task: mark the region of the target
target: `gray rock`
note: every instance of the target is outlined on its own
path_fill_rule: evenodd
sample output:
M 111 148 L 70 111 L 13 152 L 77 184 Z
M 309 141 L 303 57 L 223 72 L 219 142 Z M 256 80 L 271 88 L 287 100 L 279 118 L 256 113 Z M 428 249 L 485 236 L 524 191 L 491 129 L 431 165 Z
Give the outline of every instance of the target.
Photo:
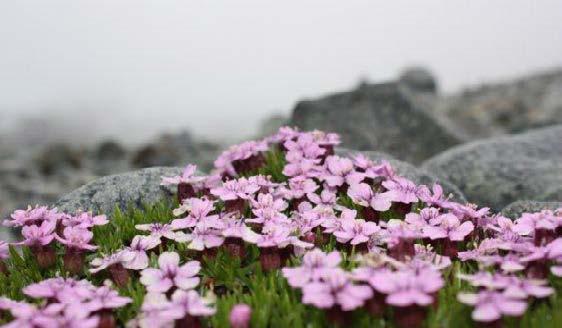
M 431 72 L 425 68 L 421 67 L 410 67 L 403 71 L 399 78 L 399 82 L 413 90 L 420 92 L 437 93 L 438 89 L 437 81 Z
M 381 152 L 371 151 L 361 151 L 360 153 L 364 154 L 372 160 L 376 162 L 383 160 L 387 160 L 398 174 L 411 180 L 417 184 L 424 184 L 431 188 L 434 183 L 438 183 L 441 184 L 444 190 L 445 194 L 451 194 L 454 200 L 462 203 L 466 203 L 466 199 L 460 190 L 454 185 L 448 181 L 438 178 L 422 169 L 416 167 L 406 162 L 398 160 L 387 154 Z M 336 149 L 336 154 L 343 156 L 352 157 L 358 153 L 359 151 L 342 148 Z
M 495 138 L 470 143 L 453 148 L 426 161 L 422 167 L 440 177 L 449 181 L 458 187 L 470 201 L 482 206 L 488 206 L 498 211 L 510 203 L 519 200 L 532 199 L 538 201 L 562 201 L 562 125 L 540 129 L 517 135 Z
M 460 142 L 446 126 L 424 108 L 428 105 L 419 105 L 414 99 L 415 92 L 411 92 L 411 88 L 404 88 L 400 82 L 379 84 L 362 84 L 356 90 L 334 94 L 320 99 L 299 102 L 293 112 L 291 123 L 306 130 L 318 129 L 341 134 L 343 144 L 351 148 L 361 150 L 371 150 L 376 149 L 392 155 L 399 159 L 413 163 L 417 163 Z
M 112 140 L 106 140 L 97 145 L 94 150 L 94 156 L 95 160 L 100 161 L 109 161 L 120 160 L 126 157 L 127 153 L 126 149 L 122 145 L 116 141 Z
M 504 208 L 500 213 L 505 216 L 513 219 L 518 218 L 521 214 L 526 213 L 530 213 L 539 212 L 542 210 L 553 210 L 562 209 L 562 202 L 545 202 L 529 201 L 526 200 L 522 201 L 518 201 L 510 204 Z
M 457 131 L 463 138 L 472 140 L 476 139 L 513 133 L 519 133 L 534 128 L 562 123 L 562 69 L 553 70 L 524 77 L 516 80 L 502 83 L 488 84 L 466 90 L 461 93 L 442 98 L 435 110 L 450 118 L 457 126 Z
M 91 210 L 97 213 L 103 213 L 110 216 L 116 206 L 124 210 L 130 204 L 140 207 L 144 203 L 153 203 L 171 196 L 174 192 L 169 188 L 160 186 L 161 176 L 171 176 L 180 174 L 181 168 L 165 167 L 155 167 L 101 178 L 85 185 L 73 191 L 59 199 L 59 201 L 54 205 L 62 211 L 71 213 L 80 210 Z

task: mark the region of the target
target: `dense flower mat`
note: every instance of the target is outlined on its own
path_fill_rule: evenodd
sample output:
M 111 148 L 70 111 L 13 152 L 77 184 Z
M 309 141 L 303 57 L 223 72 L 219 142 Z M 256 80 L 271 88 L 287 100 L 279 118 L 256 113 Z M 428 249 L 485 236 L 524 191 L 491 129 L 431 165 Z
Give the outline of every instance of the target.
M 6 327 L 235 327 L 320 327 L 336 325 L 361 327 L 486 326 L 562 327 L 562 210 L 524 214 L 514 221 L 472 204 L 459 204 L 443 193 L 441 185 L 422 186 L 396 174 L 387 162 L 376 163 L 360 154 L 351 159 L 334 155 L 334 147 L 339 144 L 339 135 L 317 131 L 302 132 L 286 127 L 267 139 L 234 145 L 216 160 L 213 175 L 201 176 L 193 165 L 188 165 L 181 176 L 162 178 L 162 185 L 177 185 L 178 199 L 126 211 L 116 210 L 111 219 L 87 212 L 65 213 L 43 206 L 16 211 L 4 224 L 21 232 L 21 241 L 11 244 L 0 242 L 0 318 Z

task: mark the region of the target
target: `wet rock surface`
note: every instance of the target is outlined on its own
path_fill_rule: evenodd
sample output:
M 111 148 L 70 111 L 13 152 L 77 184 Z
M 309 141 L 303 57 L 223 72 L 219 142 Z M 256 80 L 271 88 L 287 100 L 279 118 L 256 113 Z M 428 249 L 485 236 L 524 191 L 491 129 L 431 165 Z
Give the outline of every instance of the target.
M 154 167 L 121 174 L 104 177 L 93 181 L 65 195 L 54 204 L 58 209 L 65 212 L 72 213 L 78 210 L 89 210 L 99 213 L 110 215 L 117 206 L 121 209 L 125 209 L 130 205 L 140 207 L 144 204 L 150 204 L 166 198 L 172 198 L 173 192 L 171 189 L 160 185 L 162 176 L 173 176 L 181 173 L 181 168 L 165 167 Z
M 423 168 L 441 178 L 448 180 L 459 188 L 469 201 L 484 206 L 488 206 L 498 211 L 512 202 L 519 200 L 532 199 L 538 201 L 562 201 L 562 125 L 540 129 L 517 135 L 494 138 L 470 143 L 453 148 L 424 162 Z
M 431 156 L 455 145 L 461 142 L 440 121 L 434 118 L 432 114 L 416 104 L 410 96 L 411 92 L 402 88 L 400 83 L 392 82 L 380 84 L 362 84 L 355 90 L 335 94 L 318 99 L 299 102 L 293 112 L 291 123 L 305 130 L 317 129 L 336 132 L 341 135 L 343 144 L 351 148 L 361 150 L 376 150 L 388 153 L 399 159 L 414 163 L 418 163 Z
M 544 210 L 553 210 L 562 209 L 562 202 L 547 202 L 529 201 L 523 200 L 525 201 L 518 201 L 510 204 L 504 208 L 501 212 L 501 214 L 507 217 L 515 219 L 524 213 L 531 213 L 538 212 Z

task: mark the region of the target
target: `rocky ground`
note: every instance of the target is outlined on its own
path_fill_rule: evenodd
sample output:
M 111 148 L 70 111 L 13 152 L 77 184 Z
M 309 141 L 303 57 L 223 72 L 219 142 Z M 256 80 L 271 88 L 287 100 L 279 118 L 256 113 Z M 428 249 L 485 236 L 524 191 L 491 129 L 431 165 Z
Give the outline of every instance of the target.
M 439 180 L 457 199 L 477 203 L 499 212 L 507 206 L 506 213 L 528 209 L 547 208 L 555 202 L 562 202 L 562 124 L 562 101 L 562 70 L 554 70 L 520 78 L 516 80 L 470 88 L 453 95 L 440 94 L 437 82 L 427 70 L 415 68 L 407 70 L 395 81 L 373 84 L 363 83 L 354 90 L 336 93 L 317 99 L 303 100 L 297 104 L 290 118 L 277 115 L 264 122 L 262 130 L 265 135 L 286 123 L 306 129 L 320 129 L 339 133 L 345 146 L 358 151 L 369 151 L 369 157 L 389 157 L 393 165 L 410 178 L 425 183 Z M 66 144 L 53 144 L 30 150 L 0 144 L 0 215 L 5 216 L 15 208 L 37 203 L 52 204 L 66 193 L 58 204 L 67 209 L 92 207 L 100 210 L 131 201 L 139 203 L 156 199 L 161 191 L 152 186 L 163 169 L 155 169 L 95 180 L 99 177 L 122 173 L 140 168 L 168 166 L 177 167 L 189 162 L 198 164 L 203 171 L 209 170 L 213 160 L 223 146 L 194 140 L 188 133 L 164 135 L 144 146 L 130 149 L 114 141 L 107 141 L 90 148 L 79 148 Z M 89 182 L 86 186 L 66 194 Z
M 91 147 L 80 147 L 67 143 L 48 144 L 40 147 L 23 147 L 15 148 L 13 144 L 0 145 L 0 216 L 5 217 L 15 209 L 25 207 L 29 204 L 51 204 L 57 200 L 63 195 L 87 183 L 95 180 L 99 177 L 121 173 L 142 168 L 158 166 L 181 166 L 189 162 L 197 163 L 204 171 L 210 169 L 222 146 L 217 144 L 195 140 L 188 132 L 173 134 L 165 134 L 146 144 L 138 147 L 127 147 L 116 141 L 105 141 Z

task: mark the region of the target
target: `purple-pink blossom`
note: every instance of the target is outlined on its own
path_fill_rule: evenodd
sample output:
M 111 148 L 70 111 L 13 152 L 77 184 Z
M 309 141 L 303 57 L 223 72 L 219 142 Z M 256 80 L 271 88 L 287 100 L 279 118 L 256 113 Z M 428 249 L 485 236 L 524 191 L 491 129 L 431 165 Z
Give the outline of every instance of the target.
M 468 293 L 462 293 L 458 295 L 458 300 L 463 303 L 474 306 L 474 309 L 472 315 L 473 320 L 481 322 L 492 322 L 501 319 L 502 315 L 513 316 L 521 316 L 527 308 L 527 304 L 524 298 L 508 296 L 503 292 L 488 290 L 483 290 L 476 294 Z
M 185 290 L 193 289 L 199 284 L 200 278 L 196 276 L 199 272 L 201 267 L 199 261 L 190 261 L 180 266 L 180 259 L 178 253 L 172 252 L 163 252 L 158 259 L 159 268 L 148 268 L 141 271 L 140 282 L 146 286 L 148 292 L 158 292 L 165 293 L 173 287 Z
M 410 270 L 408 269 L 396 271 L 378 271 L 369 281 L 372 287 L 378 292 L 386 295 L 386 303 L 398 307 L 404 307 L 412 305 L 427 306 L 433 303 L 435 293 L 444 286 L 444 282 L 439 272 L 429 268 L 419 270 Z
M 252 310 L 250 306 L 242 303 L 243 304 L 237 304 L 233 306 L 230 312 L 229 317 L 229 323 L 232 328 L 250 328 L 250 322 L 251 318 Z
M 309 304 L 322 309 L 328 309 L 338 305 L 344 311 L 350 311 L 362 306 L 365 302 L 373 296 L 373 291 L 369 286 L 353 284 L 348 273 L 340 269 L 331 272 L 322 279 L 324 280 L 309 283 L 302 288 L 303 296 L 301 301 L 305 304 Z
M 307 252 L 303 257 L 301 266 L 292 268 L 283 268 L 282 272 L 284 276 L 288 281 L 289 285 L 296 288 L 301 288 L 308 284 L 308 283 L 321 280 L 324 276 L 329 275 L 334 269 L 338 267 L 341 261 L 341 257 L 340 253 L 336 251 L 328 253 L 325 253 L 318 249 L 314 249 L 314 250 Z
M 84 250 L 91 251 L 96 250 L 99 246 L 91 245 L 90 243 L 93 237 L 93 233 L 86 229 L 79 226 L 69 226 L 64 228 L 62 237 L 55 235 L 55 237 L 60 243 L 65 245 L 68 248 L 79 250 Z

